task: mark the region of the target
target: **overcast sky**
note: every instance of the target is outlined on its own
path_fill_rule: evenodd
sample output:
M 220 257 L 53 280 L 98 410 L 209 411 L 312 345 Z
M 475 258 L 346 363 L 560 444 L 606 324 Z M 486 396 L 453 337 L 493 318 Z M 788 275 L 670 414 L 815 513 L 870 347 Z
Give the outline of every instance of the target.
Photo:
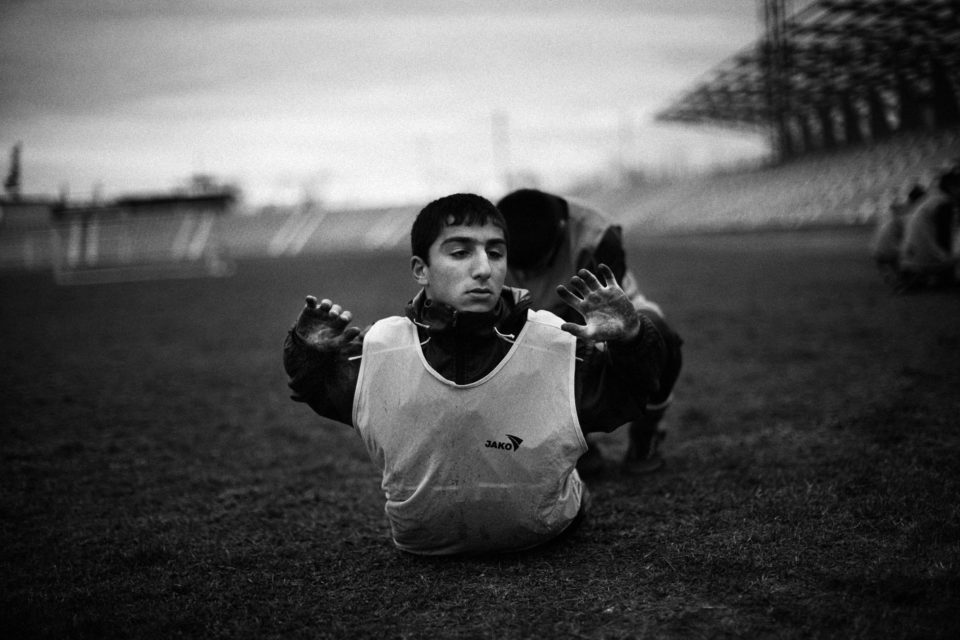
M 23 192 L 55 194 L 66 185 L 72 197 L 86 197 L 98 186 L 104 196 L 167 190 L 183 184 L 192 173 L 205 172 L 240 185 L 250 202 L 295 201 L 307 194 L 329 203 L 370 204 L 421 201 L 455 191 L 471 190 L 495 199 L 502 195 L 504 170 L 538 176 L 543 187 L 560 189 L 574 178 L 602 171 L 621 162 L 646 168 L 691 165 L 759 154 L 763 145 L 756 139 L 721 131 L 653 123 L 653 115 L 722 60 L 755 40 L 758 34 L 756 0 L 494 0 L 470 2 L 463 0 L 3 0 L 0 6 L 0 140 L 4 176 L 13 144 L 22 140 Z

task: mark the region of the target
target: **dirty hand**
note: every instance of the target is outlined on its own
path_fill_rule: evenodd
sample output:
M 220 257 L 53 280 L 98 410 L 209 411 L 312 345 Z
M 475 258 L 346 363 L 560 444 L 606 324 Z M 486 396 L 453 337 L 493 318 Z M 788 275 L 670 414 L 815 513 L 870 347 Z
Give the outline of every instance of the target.
M 295 329 L 298 335 L 305 341 L 314 346 L 327 345 L 334 342 L 349 342 L 362 332 L 359 327 L 347 327 L 352 317 L 351 311 L 341 309 L 341 305 L 333 304 L 329 299 L 324 299 L 318 302 L 316 297 L 308 295 L 296 322 Z
M 563 301 L 582 315 L 585 321 L 583 325 L 566 322 L 560 328 L 577 337 L 597 342 L 606 341 L 619 341 L 632 339 L 639 333 L 640 321 L 632 304 L 618 283 L 611 269 L 606 264 L 600 264 L 598 271 L 604 282 L 603 284 L 590 270 L 582 269 L 570 281 L 569 286 L 559 285 L 556 291 Z

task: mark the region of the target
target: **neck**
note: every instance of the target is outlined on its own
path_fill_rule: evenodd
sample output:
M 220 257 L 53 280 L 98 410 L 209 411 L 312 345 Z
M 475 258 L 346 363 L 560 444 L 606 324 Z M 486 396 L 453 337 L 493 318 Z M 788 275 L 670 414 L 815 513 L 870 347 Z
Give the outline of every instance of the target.
M 475 312 L 458 310 L 451 306 L 435 300 L 425 299 L 422 306 L 418 311 L 418 320 L 429 327 L 431 332 L 446 331 L 471 332 L 490 332 L 500 316 L 502 301 L 498 301 L 497 305 L 492 310 L 483 312 Z

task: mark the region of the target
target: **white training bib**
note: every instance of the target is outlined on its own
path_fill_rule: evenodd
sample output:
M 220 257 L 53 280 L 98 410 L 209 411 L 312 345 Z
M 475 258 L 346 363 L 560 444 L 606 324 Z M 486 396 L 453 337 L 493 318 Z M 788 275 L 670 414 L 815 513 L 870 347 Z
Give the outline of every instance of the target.
M 397 547 L 414 553 L 435 554 L 522 549 L 544 542 L 564 531 L 579 511 L 584 486 L 574 466 L 587 447 L 576 414 L 574 395 L 575 337 L 559 329 L 562 320 L 547 311 L 531 312 L 516 342 L 498 366 L 480 381 L 460 386 L 440 376 L 426 361 L 421 351 L 416 325 L 406 318 L 390 317 L 375 323 L 365 336 L 352 420 L 373 460 L 381 469 L 386 511 Z

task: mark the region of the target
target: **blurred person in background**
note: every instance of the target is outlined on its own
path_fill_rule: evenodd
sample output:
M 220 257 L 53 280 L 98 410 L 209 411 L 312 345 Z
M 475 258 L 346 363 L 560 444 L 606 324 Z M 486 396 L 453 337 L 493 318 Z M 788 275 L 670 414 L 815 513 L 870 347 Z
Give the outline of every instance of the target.
M 585 511 L 588 493 L 575 467 L 587 448 L 585 434 L 589 429 L 610 431 L 640 416 L 660 387 L 661 371 L 670 362 L 666 341 L 649 315 L 637 311 L 606 265 L 598 265 L 595 273 L 583 269 L 560 287 L 559 297 L 576 312 L 577 322 L 567 322 L 547 310 L 533 310 L 527 293 L 504 285 L 508 260 L 508 229 L 502 215 L 490 201 L 473 194 L 456 194 L 435 200 L 422 209 L 411 228 L 411 272 L 421 289 L 406 305 L 402 315 L 382 319 L 364 331 L 348 326 L 353 316 L 334 302 L 309 296 L 284 344 L 284 365 L 295 400 L 304 402 L 321 416 L 355 427 L 381 473 L 387 514 L 395 546 L 410 553 L 432 555 L 517 551 L 544 543 L 572 529 Z
M 960 248 L 957 237 L 960 209 L 960 165 L 955 163 L 941 174 L 925 195 L 916 202 L 906 217 L 899 253 L 899 266 L 903 291 L 914 291 L 927 287 L 954 286 L 958 281 L 957 267 L 960 262 Z
M 673 398 L 673 389 L 682 365 L 681 338 L 666 322 L 660 306 L 649 300 L 640 292 L 635 276 L 627 267 L 621 227 L 600 211 L 581 202 L 533 189 L 519 189 L 504 196 L 497 204 L 505 219 L 509 230 L 508 283 L 529 291 L 533 307 L 548 309 L 570 323 L 579 321 L 577 311 L 566 304 L 557 293 L 557 287 L 581 269 L 595 270 L 600 263 L 608 265 L 638 312 L 651 320 L 667 341 L 668 361 L 662 372 L 657 393 L 649 400 L 644 415 L 630 423 L 628 429 L 628 449 L 622 464 L 623 471 L 631 475 L 654 472 L 664 464 L 660 444 L 666 435 L 663 417 Z M 590 449 L 577 466 L 585 474 L 596 473 L 604 467 L 604 459 L 596 438 L 588 438 Z
M 914 183 L 907 192 L 905 197 L 901 196 L 896 198 L 889 208 L 885 215 L 879 222 L 871 239 L 870 248 L 870 254 L 878 268 L 885 283 L 893 289 L 898 291 L 901 286 L 900 267 L 900 251 L 904 235 L 905 221 L 917 201 L 922 198 L 926 191 L 920 183 Z

